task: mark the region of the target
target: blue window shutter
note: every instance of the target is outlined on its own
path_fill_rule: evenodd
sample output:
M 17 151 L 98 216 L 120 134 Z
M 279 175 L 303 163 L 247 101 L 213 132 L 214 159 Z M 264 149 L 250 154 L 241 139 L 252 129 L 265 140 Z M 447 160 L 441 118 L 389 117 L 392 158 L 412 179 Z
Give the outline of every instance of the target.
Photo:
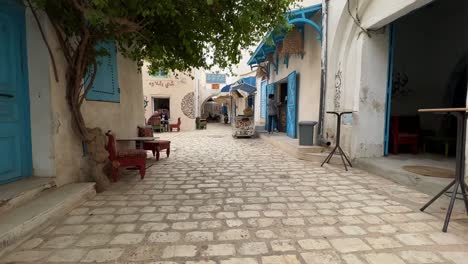
M 297 75 L 296 71 L 295 71 L 288 75 L 287 80 L 288 80 L 287 85 L 287 126 L 286 131 L 288 136 L 292 138 L 297 138 L 297 106 L 298 108 L 297 99 Z
M 117 58 L 117 50 L 116 46 L 114 42 L 104 42 L 97 45 L 97 49 L 101 49 L 103 48 L 107 50 L 108 54 L 107 56 L 102 56 L 98 57 L 98 67 L 95 79 L 92 87 L 87 94 L 86 97 L 87 100 L 95 101 L 114 102 L 120 102 L 120 92 L 118 79 Z

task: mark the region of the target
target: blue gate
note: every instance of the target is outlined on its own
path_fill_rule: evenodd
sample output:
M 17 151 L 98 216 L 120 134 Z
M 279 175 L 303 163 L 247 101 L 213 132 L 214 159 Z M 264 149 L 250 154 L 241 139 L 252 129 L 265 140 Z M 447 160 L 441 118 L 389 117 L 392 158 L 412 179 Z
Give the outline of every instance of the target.
M 22 177 L 31 176 L 32 172 L 32 164 L 29 101 L 26 57 L 25 36 L 25 21 L 24 8 L 19 5 L 14 0 L 0 0 L 0 183 L 4 183 L 16 180 Z
M 295 71 L 288 75 L 287 80 L 287 112 L 286 116 L 287 120 L 286 131 L 287 135 L 292 138 L 297 138 L 297 75 Z

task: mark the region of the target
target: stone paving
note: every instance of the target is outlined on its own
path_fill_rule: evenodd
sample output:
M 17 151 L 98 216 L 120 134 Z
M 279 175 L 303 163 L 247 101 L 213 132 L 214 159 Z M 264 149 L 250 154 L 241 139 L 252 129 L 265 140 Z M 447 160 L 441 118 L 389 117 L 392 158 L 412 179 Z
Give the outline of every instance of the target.
M 447 234 L 441 232 L 444 202 L 433 206 L 424 214 L 417 210 L 429 196 L 356 169 L 346 172 L 338 167 L 322 168 L 316 164 L 295 159 L 259 139 L 232 139 L 229 128 L 209 125 L 208 130 L 180 133 L 162 134 L 161 138 L 171 138 L 173 150 L 170 158 L 161 160 L 147 172 L 146 178 L 141 182 L 135 175 L 126 175 L 110 190 L 100 194 L 76 208 L 63 218 L 47 226 L 2 259 L 1 263 L 89 263 L 218 264 L 336 264 L 373 264 L 468 263 L 468 224 L 460 206 Z

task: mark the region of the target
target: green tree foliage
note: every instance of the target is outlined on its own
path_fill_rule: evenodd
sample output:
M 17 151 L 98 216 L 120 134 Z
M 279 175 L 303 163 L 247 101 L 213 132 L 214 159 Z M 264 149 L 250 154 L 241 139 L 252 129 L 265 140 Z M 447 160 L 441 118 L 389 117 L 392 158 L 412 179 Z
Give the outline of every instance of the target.
M 45 10 L 50 19 L 60 26 L 67 37 L 81 37 L 84 28 L 88 28 L 93 42 L 105 40 L 114 40 L 118 42 L 121 52 L 137 61 L 146 60 L 151 63 L 152 70 L 161 68 L 184 71 L 194 67 L 208 68 L 216 64 L 223 68 L 239 62 L 241 50 L 254 44 L 269 30 L 279 24 L 284 24 L 284 15 L 294 0 L 120 0 L 34 0 L 37 6 Z M 90 65 L 94 54 L 90 51 Z
M 45 12 L 53 25 L 68 65 L 67 72 L 67 98 L 81 137 L 86 140 L 86 127 L 80 109 L 86 93 L 92 84 L 97 66 L 96 58 L 106 52 L 95 48 L 96 44 L 102 41 L 115 40 L 121 53 L 142 65 L 143 59 L 151 64 L 149 70 L 153 73 L 159 69 L 185 71 L 191 68 L 209 68 L 215 64 L 223 68 L 238 63 L 241 57 L 241 50 L 254 44 L 270 29 L 285 23 L 285 15 L 294 0 L 28 0 L 30 5 Z

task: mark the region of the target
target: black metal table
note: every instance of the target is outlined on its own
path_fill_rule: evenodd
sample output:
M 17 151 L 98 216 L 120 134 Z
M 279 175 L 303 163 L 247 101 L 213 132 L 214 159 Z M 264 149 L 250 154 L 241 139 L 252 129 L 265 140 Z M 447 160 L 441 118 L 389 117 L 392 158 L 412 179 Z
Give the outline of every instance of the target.
M 336 144 L 334 148 L 322 163 L 321 165 L 322 167 L 325 163 L 329 163 L 331 159 L 337 150 L 339 151 L 342 161 L 346 171 L 348 170 L 346 163 L 347 162 L 351 168 L 353 166 L 352 165 L 349 159 L 346 155 L 342 149 L 340 145 L 340 140 L 341 124 L 342 116 L 345 114 L 351 114 L 354 112 L 352 111 L 328 111 L 325 113 L 329 114 L 333 114 L 336 115 L 337 119 L 337 127 L 336 140 Z
M 467 114 L 468 108 L 440 108 L 436 109 L 419 109 L 418 112 L 443 113 L 449 113 L 453 115 L 457 118 L 457 129 L 456 166 L 455 179 L 419 210 L 423 211 L 441 196 L 447 192 L 453 186 L 451 193 L 450 201 L 442 231 L 447 232 L 455 201 L 460 189 L 467 213 L 468 213 L 468 198 L 467 193 L 468 187 L 465 181 L 465 155 L 466 133 L 466 127 L 468 112 Z

